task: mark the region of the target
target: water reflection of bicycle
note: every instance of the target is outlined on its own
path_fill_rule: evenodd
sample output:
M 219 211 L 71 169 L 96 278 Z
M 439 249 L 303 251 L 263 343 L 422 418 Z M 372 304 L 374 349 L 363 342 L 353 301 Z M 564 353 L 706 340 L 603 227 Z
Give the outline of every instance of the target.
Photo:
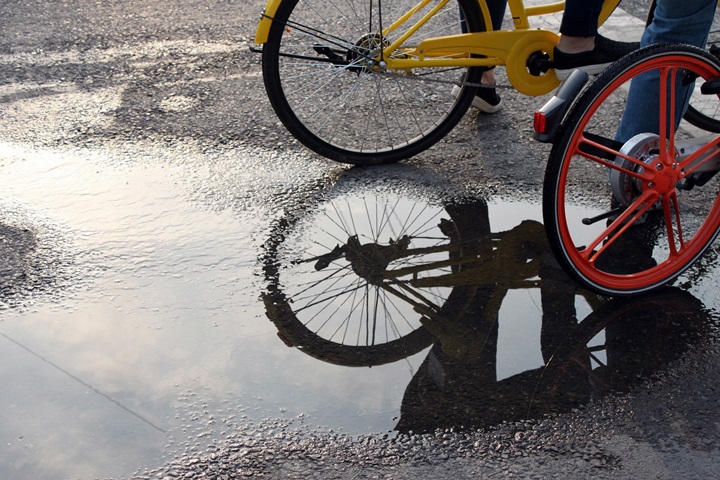
M 615 299 L 601 306 L 580 322 L 571 325 L 567 322 L 544 318 L 541 342 L 543 365 L 500 379 L 496 373 L 496 353 L 491 342 L 497 341 L 497 329 L 480 357 L 471 363 L 454 358 L 443 349 L 441 342 L 436 342 L 406 389 L 396 430 L 417 433 L 453 428 L 485 428 L 505 422 L 539 418 L 545 415 L 568 412 L 608 393 L 624 393 L 685 353 L 705 335 L 709 314 L 697 299 L 685 291 L 675 288 L 667 289 L 628 299 Z
M 269 286 L 264 298 L 268 316 L 275 322 L 284 340 L 311 355 L 344 365 L 364 365 L 391 362 L 418 352 L 431 344 L 435 335 L 468 314 L 463 298 L 492 284 L 492 292 L 537 287 L 540 258 L 545 252 L 542 224 L 527 221 L 507 232 L 490 232 L 487 205 L 481 200 L 443 205 L 408 197 L 369 192 L 364 196 L 353 195 L 317 205 L 281 221 L 266 245 L 265 275 Z M 486 310 L 498 312 L 503 294 L 493 296 L 497 303 Z
M 706 319 L 702 305 L 685 291 L 673 290 L 610 303 L 579 290 L 555 264 L 540 223 L 528 220 L 505 232 L 491 232 L 487 203 L 478 199 L 444 205 L 381 192 L 367 192 L 364 196 L 350 195 L 318 203 L 280 221 L 266 244 L 265 273 L 269 288 L 263 295 L 267 313 L 285 342 L 322 361 L 351 366 L 370 366 L 400 360 L 431 346 L 428 355 L 406 390 L 398 431 L 422 431 L 457 426 L 478 427 L 513 418 L 529 418 L 539 414 L 565 410 L 588 401 L 595 393 L 626 388 L 629 379 L 636 379 L 682 353 L 703 331 Z M 542 366 L 498 380 L 497 371 L 498 318 L 502 302 L 510 289 L 539 289 L 543 310 L 541 337 Z M 592 314 L 578 322 L 576 305 L 583 297 Z

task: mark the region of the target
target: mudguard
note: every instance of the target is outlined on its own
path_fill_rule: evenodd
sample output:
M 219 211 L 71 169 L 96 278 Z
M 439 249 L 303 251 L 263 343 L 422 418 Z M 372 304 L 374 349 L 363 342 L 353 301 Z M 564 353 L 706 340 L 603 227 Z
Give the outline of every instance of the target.
M 268 1 L 264 9 L 259 23 L 256 30 L 255 41 L 256 44 L 263 44 L 267 42 L 270 29 L 272 24 L 272 20 L 276 13 L 282 0 L 268 0 Z
M 540 110 L 535 113 L 534 126 L 534 138 L 540 142 L 549 143 L 553 142 L 560 125 L 569 109 L 573 103 L 575 98 L 583 88 L 588 81 L 589 77 L 586 72 L 579 70 L 575 70 L 570 75 L 560 86 L 555 94 Z

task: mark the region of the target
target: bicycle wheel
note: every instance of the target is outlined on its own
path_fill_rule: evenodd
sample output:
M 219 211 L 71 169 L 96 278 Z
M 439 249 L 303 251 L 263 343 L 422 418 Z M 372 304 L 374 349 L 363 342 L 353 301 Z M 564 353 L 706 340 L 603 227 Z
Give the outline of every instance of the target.
M 369 191 L 362 195 L 345 196 L 320 203 L 281 220 L 264 246 L 263 268 L 267 289 L 263 296 L 268 316 L 278 329 L 279 335 L 286 343 L 326 362 L 349 366 L 372 366 L 396 361 L 417 353 L 432 343 L 434 338 L 423 325 L 423 317 L 451 315 L 442 309 L 454 289 L 443 279 L 459 268 L 450 260 L 461 255 L 458 226 L 452 220 L 444 207 L 418 199 Z
M 720 133 L 720 97 L 715 94 L 702 94 L 697 87 L 691 99 L 684 117 L 689 123 L 709 132 Z M 716 57 L 720 57 L 720 11 L 716 10 L 712 26 L 709 34 L 707 43 L 709 52 Z
M 384 48 L 406 35 L 402 47 L 416 45 L 425 38 L 484 30 L 484 21 L 476 0 L 453 0 L 440 8 L 436 0 L 429 4 L 440 9 L 416 31 L 408 31 L 409 24 L 393 30 L 388 26 L 408 11 L 408 3 L 403 1 L 347 0 L 342 2 L 319 0 L 286 0 L 279 7 L 263 51 L 262 64 L 266 91 L 276 113 L 289 132 L 304 145 L 319 154 L 336 161 L 360 165 L 390 163 L 412 156 L 428 148 L 444 137 L 461 119 L 472 101 L 476 88 L 464 87 L 455 98 L 451 88 L 464 77 L 468 83 L 479 83 L 482 73 L 479 68 L 428 68 L 421 71 L 385 71 L 370 67 L 371 60 Z M 414 15 L 410 23 L 427 12 L 426 8 Z
M 613 140 L 623 111 L 629 81 L 645 72 L 658 71 L 664 85 L 658 101 L 671 111 L 667 95 L 674 94 L 676 83 L 696 78 L 707 79 L 720 75 L 720 66 L 712 56 L 694 47 L 675 45 L 655 45 L 641 50 L 615 63 L 604 72 L 581 94 L 563 125 L 549 158 L 544 184 L 543 211 L 549 243 L 561 265 L 581 285 L 606 295 L 627 295 L 653 289 L 671 282 L 701 256 L 717 236 L 720 225 L 720 204 L 716 179 L 712 178 L 718 167 L 718 138 L 681 140 L 672 127 L 660 134 L 640 134 L 621 145 Z

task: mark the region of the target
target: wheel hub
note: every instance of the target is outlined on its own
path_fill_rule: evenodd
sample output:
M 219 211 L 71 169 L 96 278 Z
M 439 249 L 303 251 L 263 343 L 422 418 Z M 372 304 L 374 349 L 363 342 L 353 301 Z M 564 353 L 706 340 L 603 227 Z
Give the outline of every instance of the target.
M 375 243 L 361 244 L 357 236 L 353 236 L 348 239 L 347 245 L 346 258 L 350 262 L 354 272 L 359 276 L 363 278 L 371 284 L 376 285 L 381 285 L 384 280 L 388 265 L 393 261 L 402 257 L 409 245 L 409 239 L 405 236 L 401 238 L 396 242 L 390 239 L 390 245 L 382 245 Z
M 360 38 L 351 49 L 346 52 L 346 60 L 352 64 L 359 64 L 365 72 L 371 70 L 378 65 L 373 59 L 380 55 L 382 48 L 389 46 L 389 40 L 378 33 L 367 33 Z
M 670 166 L 666 166 L 660 154 L 660 140 L 658 135 L 647 133 L 637 135 L 624 144 L 619 152 L 643 162 L 646 166 L 640 166 L 620 156 L 616 157 L 614 164 L 622 168 L 641 174 L 645 178 L 637 178 L 622 171 L 611 169 L 609 178 L 613 195 L 620 205 L 628 207 L 647 189 L 651 189 L 661 196 L 670 194 L 675 191 L 676 185 L 680 178 L 680 171 L 674 163 Z M 653 207 L 660 208 L 659 200 Z

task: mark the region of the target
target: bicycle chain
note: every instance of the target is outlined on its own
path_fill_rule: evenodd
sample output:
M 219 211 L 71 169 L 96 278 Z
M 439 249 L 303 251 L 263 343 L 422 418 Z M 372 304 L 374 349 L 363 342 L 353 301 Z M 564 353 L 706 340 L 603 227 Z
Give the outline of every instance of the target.
M 396 73 L 389 73 L 386 71 L 374 71 L 373 74 L 392 76 L 395 78 L 402 78 L 410 80 L 421 81 L 431 83 L 436 83 L 457 86 L 463 86 L 493 89 L 514 89 L 513 85 L 507 84 L 496 83 L 491 85 L 473 82 L 446 80 L 422 78 L 422 75 L 403 75 Z

